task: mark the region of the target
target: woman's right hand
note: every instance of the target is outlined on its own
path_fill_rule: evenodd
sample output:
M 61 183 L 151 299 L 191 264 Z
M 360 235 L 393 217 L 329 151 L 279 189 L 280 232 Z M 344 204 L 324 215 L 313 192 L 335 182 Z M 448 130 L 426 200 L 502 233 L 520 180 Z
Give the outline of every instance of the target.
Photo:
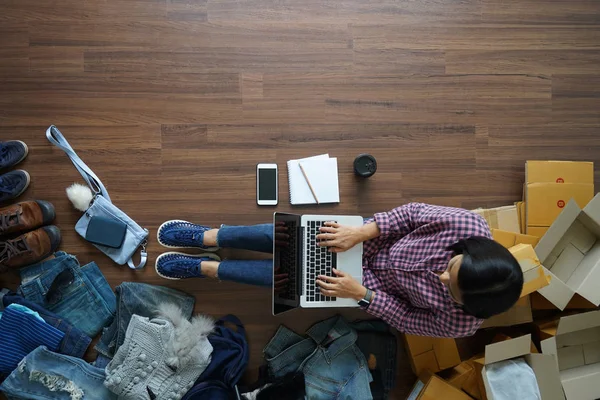
M 319 246 L 327 246 L 331 252 L 343 252 L 348 250 L 364 240 L 363 238 L 362 227 L 344 226 L 334 222 L 326 222 L 324 227 L 319 228 L 321 233 L 316 236 L 317 241 Z

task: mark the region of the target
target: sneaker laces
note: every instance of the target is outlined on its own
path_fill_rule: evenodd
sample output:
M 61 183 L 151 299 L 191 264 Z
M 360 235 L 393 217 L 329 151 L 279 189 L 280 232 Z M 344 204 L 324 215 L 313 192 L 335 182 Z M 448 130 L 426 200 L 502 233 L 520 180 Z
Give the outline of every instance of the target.
M 0 232 L 6 231 L 10 226 L 16 226 L 20 224 L 21 220 L 22 210 L 18 210 L 12 213 L 10 212 L 0 213 Z M 15 221 L 12 224 L 11 221 Z
M 184 241 L 190 240 L 196 242 L 203 232 L 199 232 L 196 230 L 179 230 L 174 233 L 175 238 L 178 240 L 186 240 Z
M 169 262 L 168 269 L 171 274 L 178 276 L 189 276 L 191 273 L 195 276 L 200 276 L 200 267 L 202 259 L 193 260 L 179 259 L 174 259 Z
M 24 237 L 19 239 L 9 240 L 4 242 L 0 242 L 0 262 L 7 261 L 16 256 L 26 251 L 29 251 L 30 249 Z

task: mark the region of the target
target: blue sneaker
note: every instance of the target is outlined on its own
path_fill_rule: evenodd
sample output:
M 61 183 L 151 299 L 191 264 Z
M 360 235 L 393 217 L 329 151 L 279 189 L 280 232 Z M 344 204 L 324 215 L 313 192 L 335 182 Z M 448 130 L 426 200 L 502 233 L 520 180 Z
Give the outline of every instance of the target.
M 176 280 L 197 277 L 201 278 L 205 277 L 200 272 L 200 266 L 202 261 L 221 261 L 217 255 L 209 253 L 205 254 L 193 255 L 175 252 L 168 252 L 162 254 L 156 259 L 155 268 L 158 275 L 165 279 Z
M 212 228 L 205 226 L 194 224 L 187 221 L 179 220 L 168 220 L 159 227 L 157 234 L 158 241 L 162 246 L 170 248 L 198 248 L 207 251 L 217 251 L 219 247 L 207 247 L 203 245 L 203 239 L 204 233 Z
M 0 203 L 12 200 L 21 195 L 28 187 L 30 183 L 30 176 L 26 171 L 20 170 L 15 170 L 2 175 L 0 175 Z
M 9 168 L 16 165 L 22 161 L 27 156 L 28 152 L 28 147 L 24 142 L 16 140 L 11 141 L 0 142 L 0 169 Z

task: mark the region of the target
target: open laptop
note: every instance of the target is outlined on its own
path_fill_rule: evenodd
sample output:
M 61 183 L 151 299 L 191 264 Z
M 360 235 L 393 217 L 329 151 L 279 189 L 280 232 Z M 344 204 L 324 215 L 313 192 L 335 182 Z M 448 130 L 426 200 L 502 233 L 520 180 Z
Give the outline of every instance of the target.
M 353 299 L 344 299 L 324 296 L 320 291 L 315 279 L 320 275 L 334 276 L 332 269 L 336 268 L 349 274 L 360 282 L 362 281 L 362 245 L 357 245 L 345 252 L 337 253 L 328 252 L 327 247 L 318 246 L 316 236 L 324 223 L 333 221 L 345 226 L 362 226 L 363 218 L 359 216 L 304 215 L 281 213 L 275 212 L 274 217 L 273 287 L 273 315 L 299 308 L 357 307 L 357 302 Z M 283 274 L 287 274 L 287 282 L 277 277 Z

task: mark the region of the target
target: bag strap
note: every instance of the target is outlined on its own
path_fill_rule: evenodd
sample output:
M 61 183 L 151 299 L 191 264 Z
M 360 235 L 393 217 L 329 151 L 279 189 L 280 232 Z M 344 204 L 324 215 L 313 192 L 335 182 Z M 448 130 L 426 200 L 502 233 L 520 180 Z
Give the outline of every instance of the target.
M 46 137 L 50 142 L 65 152 L 90 188 L 96 195 L 100 195 L 110 202 L 112 202 L 106 188 L 98 177 L 80 158 L 56 126 L 52 125 L 46 130 Z M 134 263 L 132 258 L 127 261 L 129 268 L 134 269 L 142 269 L 145 265 L 147 261 L 147 253 L 145 247 L 145 242 L 142 246 L 140 263 L 136 266 Z
M 97 195 L 101 195 L 111 203 L 111 200 L 107 190 L 95 173 L 82 161 L 56 126 L 52 125 L 46 130 L 46 137 L 50 142 L 64 151 L 68 156 L 81 175 L 93 192 Z
M 135 269 L 133 270 L 141 269 L 145 266 L 147 261 L 146 243 L 145 240 L 142 244 L 142 249 L 140 253 L 141 257 L 140 258 L 140 263 L 136 266 L 133 262 L 133 255 L 127 262 L 128 265 L 130 269 Z

